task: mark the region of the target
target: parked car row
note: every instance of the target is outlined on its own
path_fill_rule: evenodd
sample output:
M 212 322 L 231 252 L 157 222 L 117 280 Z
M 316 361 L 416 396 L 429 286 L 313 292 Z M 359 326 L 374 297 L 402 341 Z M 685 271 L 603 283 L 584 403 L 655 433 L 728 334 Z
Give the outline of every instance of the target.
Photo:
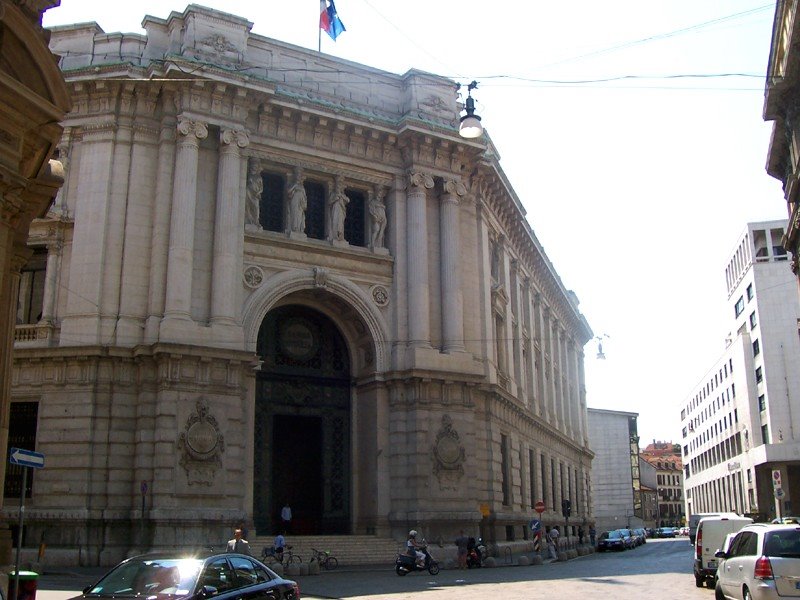
M 608 550 L 621 551 L 634 548 L 645 543 L 647 536 L 644 528 L 631 529 L 622 528 L 601 533 L 598 539 L 597 546 L 598 553 Z

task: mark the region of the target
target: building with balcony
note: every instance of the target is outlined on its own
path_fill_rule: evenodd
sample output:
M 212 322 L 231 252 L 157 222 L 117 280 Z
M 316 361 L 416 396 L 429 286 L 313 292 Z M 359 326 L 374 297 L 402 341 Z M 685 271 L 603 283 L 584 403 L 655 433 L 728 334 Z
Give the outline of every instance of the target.
M 53 28 L 51 42 L 75 102 L 60 141 L 67 179 L 49 216 L 33 223 L 20 287 L 10 423 L 23 442 L 48 456 L 48 467 L 35 474 L 26 508 L 26 545 L 47 538 L 49 561 L 113 564 L 131 551 L 227 539 L 231 525 L 243 519 L 254 536 L 274 536 L 283 503 L 293 506 L 293 535 L 362 535 L 401 539 L 414 527 L 429 539 L 450 539 L 463 527 L 493 542 L 525 539 L 536 501 L 545 501 L 544 525 L 561 524 L 561 500 L 571 499 L 573 519 L 591 519 L 590 464 L 582 347 L 593 337 L 574 293 L 566 288 L 529 224 L 489 138 L 461 139 L 455 81 L 427 73 L 392 74 L 253 34 L 248 19 L 192 5 L 165 17 L 145 16 L 144 35 L 104 33 L 95 23 Z M 19 477 L 11 472 L 5 481 L 6 499 L 19 497 Z M 9 501 L 2 517 L 13 523 L 18 515 Z
M 800 342 L 797 329 L 800 307 L 792 273 L 787 269 L 788 255 L 779 242 L 785 234 L 786 220 L 748 223 L 733 251 L 725 271 L 731 327 L 724 351 L 681 404 L 682 452 L 686 490 L 686 513 L 728 511 L 752 515 L 758 518 L 771 518 L 779 514 L 793 514 L 800 502 L 800 432 L 800 373 L 796 367 L 800 362 Z M 772 482 L 775 470 L 783 477 L 782 499 L 776 499 Z
M 676 527 L 685 525 L 684 494 L 683 475 L 680 452 L 680 446 L 669 442 L 660 442 L 654 441 L 641 451 L 641 458 L 654 468 L 656 477 L 657 527 L 667 526 Z

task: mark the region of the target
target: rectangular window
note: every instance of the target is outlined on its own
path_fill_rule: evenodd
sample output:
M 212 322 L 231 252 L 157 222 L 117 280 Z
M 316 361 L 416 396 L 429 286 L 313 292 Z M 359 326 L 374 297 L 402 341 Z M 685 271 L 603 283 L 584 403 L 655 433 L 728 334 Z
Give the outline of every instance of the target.
M 751 301 L 754 295 L 753 289 L 753 285 L 752 283 L 747 286 L 746 290 L 746 294 L 748 302 Z
M 502 485 L 503 505 L 510 505 L 509 458 L 508 437 L 504 433 L 501 437 L 501 467 Z
M 755 328 L 757 324 L 756 315 L 755 311 L 754 311 L 750 314 L 749 321 L 751 330 Z
M 326 192 L 325 185 L 321 183 L 312 181 L 305 181 L 304 183 L 307 199 L 306 222 L 306 233 L 309 238 L 324 240 L 326 236 L 325 228 L 326 214 Z
M 35 451 L 36 441 L 38 410 L 38 402 L 12 402 L 10 405 L 9 420 L 8 450 L 12 447 Z M 21 493 L 23 475 L 22 468 L 28 468 L 9 464 L 6 469 L 4 493 L 6 498 L 19 498 Z M 25 497 L 30 498 L 32 494 L 32 487 L 34 475 L 32 468 L 27 476 Z
M 542 489 L 541 490 L 541 500 L 547 504 L 548 500 L 547 496 L 548 492 L 547 487 L 546 464 L 546 459 L 543 453 L 540 458 L 540 468 L 541 476 L 540 480 Z
M 763 395 L 759 395 L 758 399 L 759 411 L 762 412 L 766 410 L 766 404 L 765 395 L 761 394 Z
M 745 306 L 744 299 L 744 298 L 740 296 L 736 302 L 735 307 L 735 317 L 736 317 L 740 316 L 743 311 Z
M 752 343 L 753 355 L 754 357 L 759 355 L 760 353 L 760 344 L 758 339 L 755 339 Z
M 757 367 L 755 371 L 755 376 L 757 384 L 758 383 L 760 383 L 763 379 L 762 367 Z
M 285 180 L 282 175 L 274 173 L 262 172 L 263 189 L 260 202 L 259 219 L 262 226 L 266 231 L 281 232 L 284 230 L 284 198 Z
M 348 189 L 344 193 L 349 199 L 346 209 L 346 214 L 344 226 L 344 236 L 350 245 L 363 247 L 366 246 L 366 238 L 365 234 L 366 226 L 366 200 L 364 192 Z
M 762 441 L 765 445 L 770 443 L 768 426 L 766 424 L 761 426 Z

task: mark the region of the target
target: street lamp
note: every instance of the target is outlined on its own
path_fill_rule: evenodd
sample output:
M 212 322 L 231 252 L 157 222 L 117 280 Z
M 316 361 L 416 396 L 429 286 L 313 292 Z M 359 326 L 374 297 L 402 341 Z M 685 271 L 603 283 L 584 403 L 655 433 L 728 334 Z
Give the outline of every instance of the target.
M 475 105 L 474 100 L 471 95 L 471 91 L 477 88 L 477 81 L 472 81 L 468 86 L 468 95 L 465 104 L 465 108 L 466 114 L 460 118 L 459 134 L 463 137 L 469 139 L 480 137 L 483 133 L 483 128 L 480 116 L 475 114 Z

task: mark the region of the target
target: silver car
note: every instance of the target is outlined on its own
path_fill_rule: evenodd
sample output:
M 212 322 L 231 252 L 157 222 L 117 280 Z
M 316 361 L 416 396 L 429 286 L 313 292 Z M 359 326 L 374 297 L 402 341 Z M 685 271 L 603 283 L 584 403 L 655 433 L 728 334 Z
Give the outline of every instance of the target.
M 794 525 L 751 524 L 742 528 L 733 538 L 727 551 L 721 550 L 716 553 L 716 557 L 721 561 L 718 567 L 715 594 L 716 600 L 776 600 L 780 598 L 800 598 L 800 526 Z

